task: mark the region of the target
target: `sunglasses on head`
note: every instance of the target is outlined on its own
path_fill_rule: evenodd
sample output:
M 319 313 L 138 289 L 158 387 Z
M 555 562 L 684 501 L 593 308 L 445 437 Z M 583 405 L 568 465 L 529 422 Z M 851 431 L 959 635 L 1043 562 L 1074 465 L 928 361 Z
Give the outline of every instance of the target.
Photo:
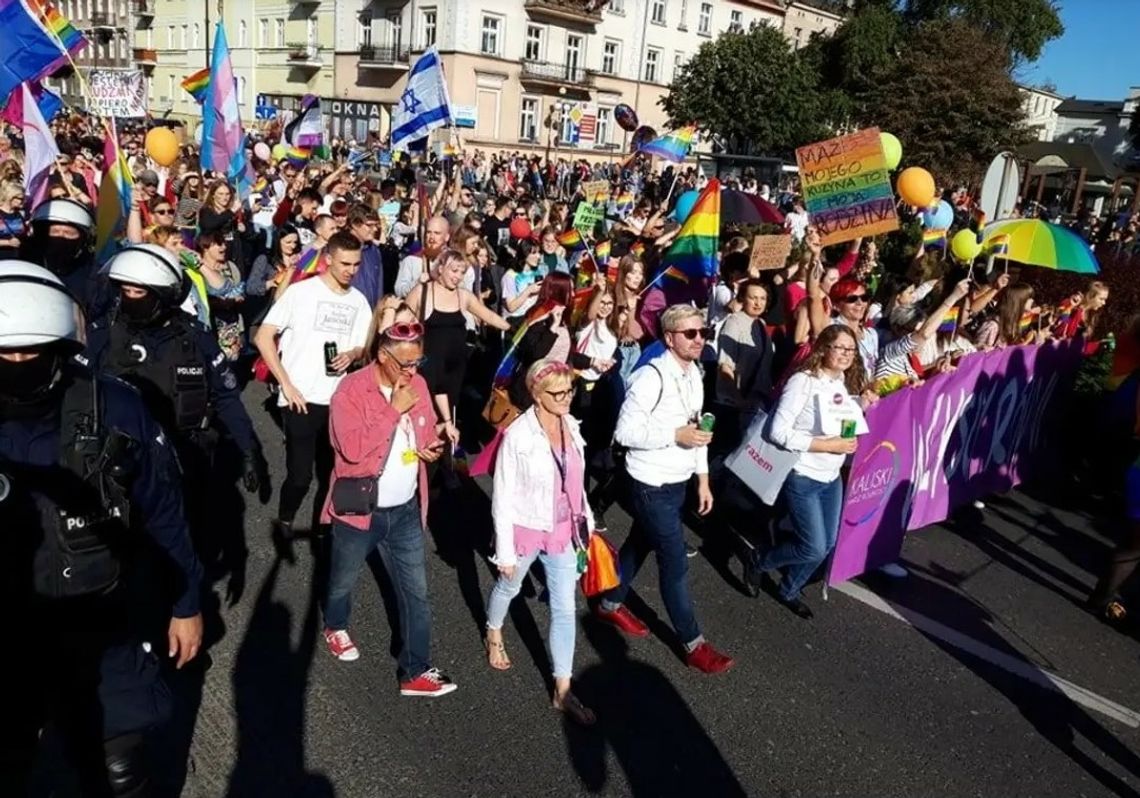
M 682 330 L 675 330 L 671 332 L 676 335 L 680 335 L 690 341 L 695 339 L 699 336 L 705 340 L 711 339 L 713 331 L 712 328 L 704 327 L 706 328 L 697 328 Z
M 382 334 L 389 340 L 402 342 L 419 340 L 423 336 L 424 330 L 423 325 L 418 322 L 401 322 L 393 324 L 384 330 Z
M 843 298 L 842 301 L 846 303 L 855 303 L 868 301 L 868 296 L 864 293 L 859 294 L 852 294 Z

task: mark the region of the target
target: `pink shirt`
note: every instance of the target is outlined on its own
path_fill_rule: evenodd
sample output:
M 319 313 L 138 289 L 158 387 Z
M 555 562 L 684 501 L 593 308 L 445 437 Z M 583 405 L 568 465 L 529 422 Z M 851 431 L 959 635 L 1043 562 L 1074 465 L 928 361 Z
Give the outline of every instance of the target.
M 516 555 L 521 558 L 537 551 L 552 554 L 563 553 L 571 542 L 574 530 L 573 517 L 583 515 L 583 496 L 584 472 L 582 459 L 574 445 L 569 440 L 566 449 L 566 482 L 564 491 L 560 475 L 555 474 L 554 512 L 554 526 L 552 531 L 535 530 L 518 524 L 514 525 L 514 543 Z M 548 467 L 557 471 L 552 450 Z
M 330 437 L 334 452 L 332 482 L 341 477 L 378 477 L 389 453 L 401 416 L 382 394 L 375 380 L 374 363 L 348 375 L 340 381 L 330 403 Z M 424 378 L 417 374 L 410 383 L 417 396 L 417 402 L 407 413 L 413 430 L 417 449 L 425 448 L 439 439 L 435 430 L 436 419 L 430 395 Z M 336 520 L 362 531 L 367 531 L 371 522 L 370 516 L 338 516 L 331 510 L 331 488 L 321 515 L 322 524 Z M 428 505 L 427 465 L 421 460 L 419 464 L 419 485 L 418 494 L 421 510 L 421 519 L 425 529 Z

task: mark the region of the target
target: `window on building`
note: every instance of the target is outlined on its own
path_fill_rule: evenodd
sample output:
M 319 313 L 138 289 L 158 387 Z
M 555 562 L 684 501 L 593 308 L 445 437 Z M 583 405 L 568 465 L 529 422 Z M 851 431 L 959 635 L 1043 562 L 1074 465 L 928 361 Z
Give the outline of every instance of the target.
M 184 24 L 181 26 L 180 35 L 180 49 L 187 50 L 188 38 L 188 26 Z
M 606 74 L 612 75 L 616 75 L 618 71 L 618 66 L 620 59 L 620 43 L 612 40 L 607 40 L 603 46 L 602 67 L 601 71 Z
M 147 28 L 145 40 L 146 40 L 146 47 L 150 49 L 154 48 L 153 28 Z
M 582 35 L 572 34 L 567 34 L 566 43 L 566 56 L 565 60 L 566 76 L 568 80 L 577 82 L 582 79 L 581 68 L 583 60 L 583 53 L 584 41 Z
M 402 14 L 401 13 L 389 14 L 386 18 L 388 23 L 390 42 L 388 43 L 398 51 L 402 45 Z
M 803 29 L 798 27 L 793 29 L 794 48 L 798 50 L 800 48 L 802 41 Z
M 153 103 L 155 98 L 154 95 L 154 80 L 152 76 L 148 76 L 144 79 L 146 80 L 148 101 Z
M 171 25 L 167 25 L 167 49 L 174 49 L 175 37 L 175 26 Z
M 678 29 L 683 30 L 687 30 L 687 22 L 688 0 L 682 0 L 680 10 L 680 18 L 678 24 Z
M 542 61 L 542 55 L 543 35 L 544 31 L 542 27 L 534 25 L 528 25 L 526 33 L 525 52 L 525 59 L 531 61 Z
M 173 74 L 167 76 L 168 89 L 168 93 L 164 99 L 165 99 L 173 104 L 175 96 L 174 85 L 175 83 Z
M 730 13 L 730 29 L 738 31 L 743 29 L 743 13 L 739 10 L 733 9 Z
M 597 116 L 596 141 L 596 145 L 608 145 L 610 142 L 610 132 L 612 128 L 612 108 L 599 107 Z
M 645 59 L 644 74 L 643 78 L 646 82 L 655 83 L 659 80 L 659 67 L 661 50 L 657 48 L 647 48 Z
M 262 18 L 258 23 L 258 47 L 264 47 L 268 45 L 268 20 Z
M 191 47 L 196 50 L 200 45 L 200 25 L 194 22 L 191 33 Z
M 372 42 L 372 24 L 373 20 L 371 11 L 365 10 L 359 15 L 358 20 L 356 42 L 358 46 L 371 46 Z
M 239 105 L 243 105 L 246 104 L 246 94 L 247 82 L 245 77 L 240 75 L 236 77 L 237 91 L 237 100 Z
M 306 20 L 306 43 L 311 46 L 316 44 L 317 40 L 317 20 L 315 17 L 311 17 Z
M 502 27 L 502 18 L 497 16 L 489 15 L 482 16 L 481 39 L 481 52 L 485 54 L 496 55 L 500 54 L 500 35 Z
M 624 0 L 611 0 L 606 7 L 611 12 L 617 14 L 624 14 Z
M 274 45 L 278 47 L 284 47 L 285 43 L 285 21 L 282 17 L 275 20 L 274 37 Z
M 538 108 L 538 99 L 530 97 L 525 97 L 521 98 L 520 111 L 519 140 L 532 141 L 537 140 L 537 126 L 539 113 Z
M 677 80 L 683 68 L 685 61 L 684 54 L 680 51 L 675 51 L 674 56 L 672 78 L 675 82 Z
M 564 146 L 575 146 L 575 141 L 576 127 L 570 113 L 574 106 L 574 104 L 567 102 L 561 102 L 556 106 L 559 110 L 559 143 Z
M 247 47 L 247 22 L 243 19 L 239 20 L 238 35 L 238 47 L 243 48 Z
M 430 9 L 424 9 L 421 11 L 422 17 L 422 26 L 425 48 L 435 45 L 437 40 L 437 13 L 435 8 Z
M 665 0 L 652 0 L 651 13 L 651 21 L 656 24 L 665 25 Z
M 700 7 L 698 22 L 698 33 L 701 35 L 711 35 L 713 5 L 710 3 L 702 3 Z

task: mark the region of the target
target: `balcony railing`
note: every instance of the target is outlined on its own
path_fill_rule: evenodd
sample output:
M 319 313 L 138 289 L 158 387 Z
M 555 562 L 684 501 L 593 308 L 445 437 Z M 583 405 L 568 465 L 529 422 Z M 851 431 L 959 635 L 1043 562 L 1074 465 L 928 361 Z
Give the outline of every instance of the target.
M 580 66 L 558 64 L 524 59 L 521 63 L 521 80 L 534 83 L 543 83 L 564 85 L 569 84 L 581 86 L 593 86 L 595 82 L 595 73 Z
M 291 65 L 297 66 L 321 67 L 322 63 L 319 48 L 315 45 L 300 43 L 292 43 L 287 45 L 288 53 L 288 60 Z
M 366 44 L 359 47 L 359 63 L 361 67 L 374 68 L 395 68 L 406 69 L 409 62 L 409 48 L 402 45 L 374 45 Z
M 569 23 L 583 24 L 592 26 L 601 22 L 602 18 L 601 8 L 605 4 L 603 0 L 525 0 L 524 7 L 529 16 L 536 19 L 540 18 L 562 24 Z
M 155 15 L 154 0 L 134 0 L 134 10 L 137 15 L 141 17 L 154 17 Z
M 157 54 L 155 49 L 147 48 L 133 48 L 133 58 L 135 62 L 143 66 L 154 66 L 157 62 Z
M 117 26 L 117 22 L 113 13 L 101 11 L 93 11 L 91 14 L 91 27 L 94 29 L 107 29 L 114 30 Z

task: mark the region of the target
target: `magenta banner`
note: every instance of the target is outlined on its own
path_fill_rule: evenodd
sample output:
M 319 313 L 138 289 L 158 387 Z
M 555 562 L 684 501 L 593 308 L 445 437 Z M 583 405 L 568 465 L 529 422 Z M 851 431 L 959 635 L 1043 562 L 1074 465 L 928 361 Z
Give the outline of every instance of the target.
M 1070 387 L 1082 359 L 1079 342 L 1017 347 L 963 358 L 955 372 L 933 378 L 920 387 L 896 392 L 880 402 L 866 414 L 870 433 L 860 437 L 846 486 L 846 495 L 828 581 L 833 586 L 898 558 L 906 532 L 945 520 L 959 506 L 993 493 L 1005 491 L 1048 467 L 1052 455 L 1048 439 L 1049 419 Z

